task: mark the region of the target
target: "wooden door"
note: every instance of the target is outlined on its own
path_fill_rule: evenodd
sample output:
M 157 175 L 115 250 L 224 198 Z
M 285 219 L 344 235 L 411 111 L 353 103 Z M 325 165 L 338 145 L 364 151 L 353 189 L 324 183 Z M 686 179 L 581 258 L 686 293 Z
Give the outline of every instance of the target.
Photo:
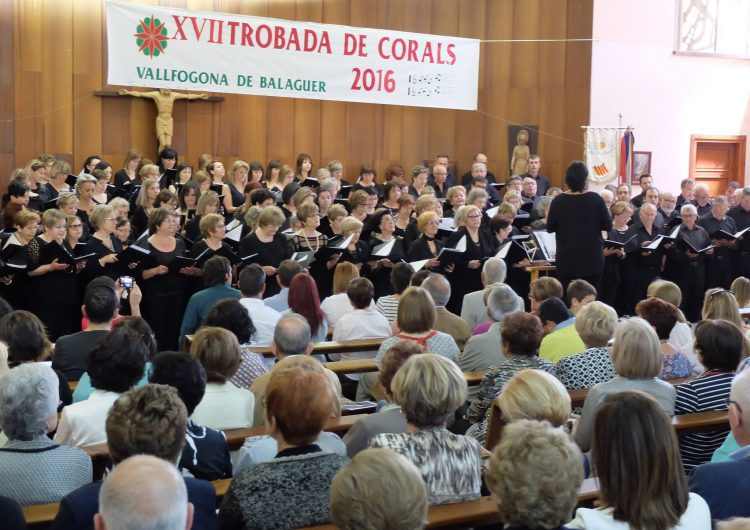
M 689 172 L 691 177 L 697 181 L 707 184 L 709 188 L 709 195 L 713 197 L 724 194 L 730 181 L 737 181 L 741 186 L 745 186 L 745 158 L 746 136 L 725 136 L 691 135 L 690 163 Z

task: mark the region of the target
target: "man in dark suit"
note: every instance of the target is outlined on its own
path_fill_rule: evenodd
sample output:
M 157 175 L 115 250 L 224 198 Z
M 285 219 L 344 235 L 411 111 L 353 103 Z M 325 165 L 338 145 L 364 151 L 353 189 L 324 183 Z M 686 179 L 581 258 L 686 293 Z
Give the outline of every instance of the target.
M 433 166 L 433 173 L 435 167 L 440 166 L 444 167 L 447 173 L 447 177 L 445 183 L 445 189 L 455 186 L 457 181 L 456 176 L 450 173 L 449 164 L 449 156 L 444 154 L 440 154 L 436 156 L 435 162 Z M 428 180 L 428 184 L 431 184 L 435 182 L 434 176 L 431 174 Z
M 112 460 L 116 466 L 121 462 L 134 455 L 151 455 L 175 464 L 182 454 L 188 418 L 186 408 L 175 389 L 165 385 L 149 384 L 122 394 L 113 405 L 108 414 L 106 424 L 107 442 Z M 99 493 L 103 486 L 100 480 L 79 488 L 62 499 L 59 511 L 52 526 L 52 530 L 94 530 L 94 516 L 99 510 Z M 188 501 L 194 508 L 193 529 L 218 529 L 218 519 L 216 515 L 215 490 L 211 483 L 206 481 L 184 477 Z
M 474 158 L 472 162 L 472 170 L 466 173 L 462 176 L 460 184 L 468 189 L 471 186 L 474 175 L 474 164 L 483 164 L 485 168 L 485 175 L 489 184 L 497 183 L 495 175 L 491 172 L 487 170 L 488 166 L 488 160 L 486 155 L 482 153 L 478 153 Z
M 695 467 L 689 478 L 690 491 L 698 494 L 707 502 L 714 520 L 721 520 L 733 517 L 750 517 L 750 504 L 748 496 L 750 489 L 750 370 L 745 370 L 736 376 L 732 384 L 728 412 L 731 431 L 740 449 L 730 454 L 731 461 L 705 464 Z

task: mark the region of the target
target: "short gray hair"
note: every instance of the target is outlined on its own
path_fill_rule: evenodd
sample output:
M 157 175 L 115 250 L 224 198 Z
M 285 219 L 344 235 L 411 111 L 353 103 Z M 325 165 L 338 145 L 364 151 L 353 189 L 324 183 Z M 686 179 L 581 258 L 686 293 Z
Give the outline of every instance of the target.
M 468 388 L 466 380 L 462 372 L 452 360 L 437 354 L 426 353 L 412 356 L 397 371 L 391 384 L 394 402 L 400 405 L 407 421 L 419 428 L 443 426 L 448 418 L 466 400 Z
M 507 265 L 503 259 L 496 257 L 491 257 L 485 261 L 482 271 L 485 281 L 488 285 L 495 283 L 504 283 L 507 273 Z
M 491 291 L 487 300 L 487 307 L 492 320 L 496 322 L 501 322 L 504 318 L 513 313 L 524 311 L 524 306 L 517 295 L 511 287 L 505 284 L 494 287 Z
M 116 466 L 110 476 L 103 482 L 99 495 L 99 514 L 104 521 L 108 530 L 182 530 L 187 526 L 188 500 L 185 482 L 173 465 L 156 457 L 147 455 L 138 455 L 127 459 Z
M 715 197 L 713 201 L 714 205 L 725 204 L 727 204 L 727 197 L 723 195 L 720 195 Z
M 331 506 L 331 518 L 336 527 L 342 530 L 352 530 L 366 528 L 397 528 L 405 530 L 416 530 L 424 528 L 427 522 L 428 495 L 426 486 L 419 471 L 414 464 L 403 456 L 389 449 L 383 448 L 369 448 L 358 453 L 353 459 L 350 465 L 340 470 L 333 479 L 330 490 Z
M 331 192 L 334 189 L 338 189 L 338 183 L 335 178 L 330 176 L 322 180 L 319 188 L 318 193 L 325 191 Z
M 299 314 L 293 313 L 281 317 L 277 323 L 274 332 L 273 340 L 278 351 L 284 356 L 305 354 L 311 341 L 311 329 L 306 319 Z
M 50 418 L 55 416 L 59 399 L 59 379 L 53 370 L 48 366 L 38 363 L 21 364 L 0 377 L 0 427 L 10 440 L 27 440 L 44 435 L 48 432 L 48 425 Z
M 737 402 L 742 412 L 743 423 L 748 422 L 750 418 L 750 370 L 745 369 L 734 377 L 731 384 L 730 399 Z
M 447 305 L 451 295 L 451 286 L 447 279 L 442 274 L 432 273 L 422 282 L 421 287 L 428 291 L 437 307 Z
M 743 188 L 742 189 L 742 196 L 750 196 L 750 187 L 745 187 Z
M 584 343 L 588 348 L 593 347 L 605 347 L 610 339 L 612 338 L 617 324 L 618 317 L 616 311 L 611 307 L 599 301 L 594 301 L 581 308 L 576 317 L 575 328 Z
M 681 215 L 685 215 L 687 213 L 691 213 L 697 215 L 697 208 L 692 204 L 685 204 L 681 207 L 680 211 Z

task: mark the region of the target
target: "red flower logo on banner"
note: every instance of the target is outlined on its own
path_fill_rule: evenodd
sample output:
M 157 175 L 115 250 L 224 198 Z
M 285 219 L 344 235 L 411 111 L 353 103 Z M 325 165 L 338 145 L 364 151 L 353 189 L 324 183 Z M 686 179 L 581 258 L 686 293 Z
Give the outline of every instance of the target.
M 140 22 L 136 29 L 136 43 L 139 47 L 139 51 L 141 51 L 150 58 L 157 57 L 165 51 L 168 43 L 167 30 L 163 22 L 153 16 L 147 17 Z

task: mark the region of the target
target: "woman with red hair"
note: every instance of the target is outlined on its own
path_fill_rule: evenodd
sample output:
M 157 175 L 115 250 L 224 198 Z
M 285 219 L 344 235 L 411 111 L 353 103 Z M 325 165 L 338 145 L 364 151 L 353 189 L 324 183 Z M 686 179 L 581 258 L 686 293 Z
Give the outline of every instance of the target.
M 289 286 L 289 292 L 288 297 L 289 309 L 283 313 L 296 313 L 304 317 L 307 321 L 311 330 L 311 339 L 313 343 L 321 342 L 326 340 L 328 331 L 328 326 L 325 314 L 321 308 L 320 300 L 318 290 L 315 282 L 309 274 L 305 273 L 300 273 L 293 278 Z

